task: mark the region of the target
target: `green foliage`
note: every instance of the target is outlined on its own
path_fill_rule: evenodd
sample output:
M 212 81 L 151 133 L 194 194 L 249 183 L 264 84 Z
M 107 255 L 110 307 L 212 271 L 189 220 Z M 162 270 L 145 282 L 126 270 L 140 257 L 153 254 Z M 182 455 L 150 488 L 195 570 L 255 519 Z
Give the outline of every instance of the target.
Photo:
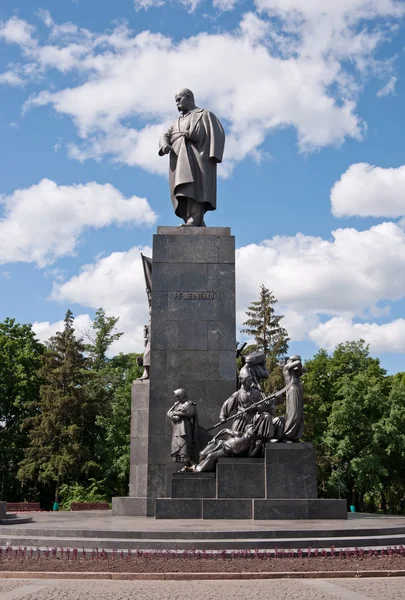
M 108 363 L 107 352 L 113 342 L 117 341 L 123 334 L 120 332 L 115 331 L 119 318 L 106 316 L 105 311 L 100 307 L 96 312 L 92 325 L 92 331 L 88 332 L 89 342 L 84 346 L 86 351 L 89 355 L 92 364 L 92 368 L 95 372 L 101 369 Z
M 111 359 L 104 369 L 104 374 L 109 382 L 108 409 L 100 412 L 97 421 L 101 431 L 101 438 L 100 453 L 104 467 L 104 472 L 113 495 L 126 495 L 128 491 L 130 448 L 131 393 L 133 380 L 139 378 L 142 373 L 142 368 L 138 366 L 136 360 L 138 354 L 120 354 Z
M 263 285 L 260 285 L 260 297 L 258 301 L 253 301 L 246 311 L 248 319 L 242 324 L 246 327 L 240 331 L 255 339 L 255 343 L 246 347 L 242 354 L 247 354 L 255 350 L 263 352 L 266 358 L 266 366 L 270 374 L 269 378 L 264 384 L 264 390 L 269 393 L 281 388 L 284 382 L 282 369 L 279 365 L 279 359 L 287 354 L 289 337 L 286 329 L 282 327 L 280 323 L 284 316 L 276 314 L 274 306 L 277 302 L 277 300 L 272 292 Z
M 36 480 L 55 489 L 55 496 L 61 484 L 82 480 L 99 471 L 99 467 L 94 459 L 95 440 L 98 434 L 96 423 L 97 407 L 86 392 L 89 379 L 88 360 L 83 354 L 84 348 L 82 341 L 75 338 L 73 325 L 74 321 L 72 313 L 68 311 L 65 318 L 64 330 L 50 339 L 40 372 L 40 376 L 43 380 L 40 390 L 40 398 L 36 415 L 25 419 L 24 426 L 28 431 L 29 444 L 25 451 L 25 457 L 20 464 L 18 476 L 22 483 Z
M 41 364 L 41 357 L 44 351 L 44 346 L 38 342 L 32 329 L 31 325 L 23 325 L 16 323 L 14 319 L 6 319 L 0 326 L 0 466 L 11 461 L 16 465 L 23 456 L 24 449 L 28 442 L 26 432 L 21 431 L 21 425 L 25 419 L 34 414 L 39 398 L 40 381 L 39 371 Z M 15 468 L 12 467 L 5 477 L 5 498 L 22 499 L 20 487 L 15 477 Z
M 274 305 L 278 302 L 272 292 L 263 285 L 260 286 L 260 297 L 258 301 L 253 301 L 246 311 L 248 318 L 243 324 L 246 327 L 240 331 L 256 339 L 255 343 L 249 346 L 250 351 L 255 350 L 261 351 L 267 356 L 272 355 L 276 357 L 282 356 L 288 352 L 288 335 L 286 330 L 280 325 L 280 321 L 284 318 L 283 315 L 276 315 Z
M 322 349 L 305 364 L 307 371 L 304 377 L 304 384 L 306 408 L 305 413 L 306 422 L 305 439 L 313 442 L 317 450 L 321 495 L 335 496 L 339 490 L 359 510 L 377 510 L 378 506 L 384 511 L 395 511 L 404 491 L 405 481 L 402 466 L 405 455 L 405 378 L 403 374 L 387 377 L 378 360 L 369 356 L 368 346 L 362 341 L 340 344 L 331 356 Z
M 36 481 L 58 495 L 63 489 L 69 503 L 76 493 L 88 497 L 95 493 L 105 499 L 117 494 L 124 495 L 128 492 L 131 395 L 132 380 L 141 375 L 141 370 L 136 363 L 136 354 L 120 354 L 112 358 L 107 357 L 112 343 L 120 338 L 122 334 L 116 331 L 117 318 L 107 316 L 103 309 L 98 309 L 91 330 L 86 332 L 87 344 L 75 338 L 73 314 L 67 311 L 64 330 L 53 337 L 49 342 L 39 374 L 42 380 L 39 399 L 36 403 L 35 412 L 24 419 L 24 430 L 28 433 L 29 443 L 19 469 L 18 476 L 26 490 L 34 491 Z M 93 478 L 94 485 L 88 488 L 89 479 Z
M 62 507 L 68 509 L 71 502 L 109 501 L 113 495 L 126 495 L 128 491 L 130 440 L 131 389 L 133 380 L 141 376 L 142 369 L 136 363 L 137 354 L 119 354 L 110 358 L 111 346 L 121 335 L 116 328 L 118 320 L 99 309 L 85 343 L 75 338 L 73 314 L 67 311 L 63 331 L 56 334 L 45 347 L 37 341 L 30 325 L 20 325 L 9 319 L 0 324 L 0 427 L 0 457 L 6 465 L 12 459 L 19 464 L 18 476 L 24 487 L 19 485 L 12 471 L 6 475 L 7 497 L 13 500 L 41 500 L 43 506 L 49 506 L 54 493 L 61 495 Z M 367 344 L 361 341 L 340 344 L 331 355 L 322 349 L 305 364 L 307 371 L 303 378 L 305 397 L 305 440 L 313 442 L 317 450 L 320 495 L 329 497 L 343 496 L 359 510 L 396 512 L 405 489 L 405 373 L 387 376 L 378 359 L 370 357 Z M 282 317 L 274 314 L 275 297 L 262 285 L 260 299 L 249 307 L 245 331 L 257 342 L 244 351 L 260 350 L 264 352 L 271 375 L 265 386 L 266 391 L 281 388 L 283 381 L 278 359 L 288 351 L 288 334 L 280 324 Z
M 89 479 L 90 485 L 86 486 L 77 482 L 73 484 L 64 484 L 59 488 L 60 500 L 60 510 L 70 510 L 71 504 L 77 502 L 110 502 L 105 493 L 106 479 L 98 480 L 91 478 Z
M 128 491 L 130 440 L 131 392 L 133 380 L 140 377 L 142 370 L 136 363 L 137 354 L 119 354 L 111 358 L 107 356 L 111 344 L 123 335 L 115 330 L 119 318 L 106 316 L 104 310 L 100 308 L 96 313 L 92 326 L 92 330 L 89 334 L 90 342 L 86 346 L 90 361 L 89 365 L 90 377 L 87 393 L 98 407 L 96 423 L 99 429 L 99 436 L 95 451 L 99 464 L 103 466 L 104 484 L 103 493 L 107 495 L 126 495 Z

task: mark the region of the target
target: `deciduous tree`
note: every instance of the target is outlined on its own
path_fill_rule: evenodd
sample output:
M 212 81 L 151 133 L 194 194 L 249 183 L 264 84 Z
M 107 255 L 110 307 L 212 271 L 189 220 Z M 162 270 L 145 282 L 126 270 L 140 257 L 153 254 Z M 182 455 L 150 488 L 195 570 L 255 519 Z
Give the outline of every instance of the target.
M 36 338 L 30 324 L 18 324 L 14 319 L 7 319 L 0 324 L 0 462 L 7 465 L 11 460 L 16 466 L 22 458 L 25 447 L 28 443 L 26 433 L 21 431 L 21 425 L 26 418 L 34 413 L 39 402 L 40 377 L 38 372 L 41 365 L 41 357 L 44 351 L 44 347 Z M 11 469 L 6 478 L 5 497 L 15 500 L 21 499 L 21 487 L 15 478 L 15 470 Z

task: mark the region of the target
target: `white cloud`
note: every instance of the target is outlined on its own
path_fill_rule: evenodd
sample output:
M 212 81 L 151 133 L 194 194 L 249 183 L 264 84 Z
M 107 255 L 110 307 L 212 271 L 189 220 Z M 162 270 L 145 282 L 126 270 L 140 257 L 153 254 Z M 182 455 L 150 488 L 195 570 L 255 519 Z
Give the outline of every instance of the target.
M 288 42 L 299 48 L 302 53 L 308 57 L 323 56 L 327 55 L 331 58 L 340 59 L 344 56 L 349 57 L 363 70 L 368 67 L 369 60 L 376 47 L 383 39 L 396 19 L 403 17 L 405 10 L 404 4 L 399 0 L 330 0 L 323 2 L 316 0 L 254 0 L 257 8 L 271 16 L 281 17 L 283 33 L 289 38 Z
M 333 214 L 338 217 L 347 216 L 400 217 L 405 215 L 405 166 L 394 168 L 383 168 L 370 165 L 366 163 L 352 164 L 348 169 L 334 185 L 331 191 L 331 202 Z
M 152 250 L 148 247 L 134 247 L 126 252 L 115 252 L 106 257 L 101 258 L 94 263 L 84 266 L 79 274 L 63 283 L 55 283 L 51 298 L 66 304 L 74 303 L 93 308 L 103 307 L 108 315 L 116 316 L 121 318 L 116 328 L 126 334 L 112 346 L 112 352 L 141 352 L 143 348 L 143 325 L 148 322 L 148 307 L 141 257 L 141 252 L 151 257 Z
M 0 263 L 21 262 L 35 262 L 41 267 L 51 263 L 61 256 L 73 254 L 81 234 L 87 228 L 97 229 L 111 225 L 152 225 L 157 217 L 150 207 L 146 199 L 133 196 L 127 199 L 114 187 L 109 184 L 100 185 L 94 182 L 68 186 L 59 186 L 53 181 L 44 178 L 39 184 L 27 188 L 15 190 L 10 196 L 0 196 L 0 203 L 4 208 L 4 215 L 0 222 Z
M 391 77 L 387 84 L 383 87 L 377 92 L 377 97 L 384 97 L 388 95 L 396 93 L 395 92 L 395 88 L 397 80 L 397 78 L 393 76 L 391 76 Z
M 194 90 L 198 103 L 209 107 L 229 122 L 226 157 L 229 162 L 239 161 L 262 143 L 268 131 L 281 126 L 296 127 L 301 148 L 307 150 L 344 141 L 345 137 L 361 138 L 362 123 L 355 113 L 355 104 L 351 97 L 339 94 L 339 101 L 329 94 L 329 87 L 340 77 L 338 65 L 322 63 L 315 66 L 306 59 L 291 57 L 281 59 L 272 55 L 259 40 L 267 26 L 263 21 L 246 16 L 235 34 L 201 34 L 176 44 L 162 35 L 143 32 L 133 38 L 128 30 L 121 29 L 112 36 L 103 38 L 103 44 L 110 45 L 109 52 L 92 54 L 77 62 L 76 67 L 89 75 L 89 79 L 82 85 L 57 92 L 44 92 L 30 98 L 27 107 L 51 104 L 58 113 L 70 115 L 76 124 L 79 135 L 85 142 L 85 150 L 79 157 L 95 157 L 110 153 L 126 164 L 135 164 L 156 172 L 164 169 L 157 167 L 156 151 L 158 135 L 164 128 L 163 122 L 174 116 L 173 92 L 186 84 Z M 134 116 L 150 122 L 139 130 L 122 123 Z M 147 138 L 148 154 L 144 154 L 137 146 L 139 137 Z M 159 88 L 159 94 L 150 94 L 150 90 Z M 221 56 L 221 61 L 213 61 L 212 56 Z M 233 56 L 238 56 L 237 64 Z
M 378 306 L 382 301 L 397 300 L 405 297 L 405 232 L 394 223 L 384 223 L 362 232 L 351 229 L 341 229 L 333 232 L 333 241 L 299 234 L 292 237 L 275 237 L 264 242 L 243 247 L 237 250 L 237 331 L 241 328 L 247 306 L 257 298 L 261 282 L 273 292 L 279 301 L 278 312 L 286 315 L 283 323 L 293 341 L 310 339 L 323 346 L 348 339 L 366 338 L 382 351 L 390 345 L 383 340 L 396 328 L 370 323 L 360 326 L 351 326 L 353 317 L 378 318 L 387 314 L 386 307 Z M 79 274 L 64 282 L 55 282 L 51 299 L 68 304 L 75 303 L 95 309 L 102 306 L 109 314 L 120 317 L 119 328 L 126 334 L 115 346 L 114 351 L 142 351 L 143 338 L 142 329 L 148 317 L 140 252 L 151 255 L 151 249 L 134 247 L 126 252 L 116 252 L 84 267 Z M 339 324 L 339 331 L 333 339 L 333 323 Z M 320 320 L 325 316 L 329 317 L 330 328 Z M 399 348 L 399 342 L 392 342 L 392 348 Z
M 273 291 L 280 304 L 302 314 L 362 315 L 366 309 L 370 309 L 383 299 L 397 300 L 405 296 L 405 234 L 402 228 L 390 221 L 360 232 L 352 228 L 338 229 L 332 232 L 332 240 L 298 234 L 291 237 L 276 236 L 259 244 L 251 244 L 237 250 L 238 305 L 244 307 L 257 295 L 261 282 Z
M 26 21 L 16 17 L 13 17 L 6 21 L 0 21 L 0 39 L 3 39 L 6 43 L 17 44 L 25 48 L 35 45 L 32 36 L 35 28 Z
M 347 137 L 361 139 L 365 126 L 357 112 L 357 98 L 363 82 L 376 66 L 376 53 L 381 43 L 393 35 L 392 29 L 374 18 L 387 18 L 390 25 L 402 17 L 404 7 L 391 0 L 346 0 L 324 3 L 293 0 L 258 0 L 257 5 L 262 14 L 245 13 L 236 31 L 211 34 L 204 32 L 177 42 L 166 36 L 145 31 L 135 34 L 124 25 L 103 34 L 96 34 L 70 23 L 56 25 L 47 12 L 43 18 L 50 28 L 49 40 L 42 44 L 35 38 L 32 26 L 24 22 L 2 23 L 9 42 L 19 43 L 33 73 L 44 73 L 50 66 L 64 73 L 78 71 L 82 83 L 54 91 L 44 90 L 30 98 L 25 107 L 51 105 L 57 113 L 70 116 L 75 123 L 80 141 L 70 143 L 70 156 L 81 160 L 108 155 L 121 162 L 161 173 L 166 170 L 167 160 L 157 160 L 156 151 L 158 134 L 175 114 L 173 96 L 177 89 L 186 85 L 192 88 L 199 104 L 211 108 L 225 122 L 228 136 L 223 175 L 229 173 L 233 164 L 249 155 L 254 156 L 268 134 L 281 126 L 296 129 L 300 150 L 307 151 L 333 144 L 342 144 Z M 222 9 L 231 8 L 234 0 L 221 0 Z M 361 77 L 356 75 L 348 64 L 354 65 Z
M 349 341 L 358 341 L 363 338 L 370 346 L 370 350 L 375 353 L 392 352 L 405 353 L 405 319 L 398 319 L 391 322 L 379 325 L 375 323 L 353 323 L 352 320 L 340 317 L 335 317 L 319 325 L 311 331 L 310 338 L 319 346 L 332 351 L 337 344 Z
M 238 4 L 239 0 L 213 0 L 213 6 L 223 12 L 233 10 L 236 6 Z
M 308 333 L 314 329 L 319 323 L 319 317 L 309 311 L 307 315 L 290 309 L 288 307 L 285 309 L 281 306 L 275 310 L 279 314 L 283 314 L 284 318 L 281 323 L 281 324 L 287 331 L 291 340 L 295 341 L 295 342 L 307 339 Z
M 23 79 L 15 72 L 11 70 L 9 70 L 2 73 L 0 73 L 0 84 L 4 84 L 12 86 L 22 86 L 24 83 Z
M 64 319 L 56 322 L 51 323 L 47 321 L 43 322 L 34 322 L 32 325 L 33 330 L 39 340 L 43 343 L 47 342 L 48 340 L 58 332 L 64 331 Z M 91 327 L 91 317 L 87 314 L 80 314 L 76 316 L 74 325 L 76 338 L 84 338 Z
M 165 2 L 161 0 L 134 0 L 134 4 L 135 8 L 137 11 L 142 10 L 147 10 L 153 7 L 153 8 L 157 8 L 163 5 L 164 5 Z
M 239 328 L 244 320 L 246 307 L 257 298 L 261 283 L 273 291 L 278 301 L 277 312 L 285 315 L 283 322 L 293 342 L 309 339 L 319 346 L 331 350 L 339 343 L 351 340 L 365 339 L 373 352 L 405 352 L 405 320 L 399 319 L 390 323 L 380 324 L 374 322 L 354 323 L 353 318 L 378 319 L 389 314 L 388 302 L 405 298 L 405 235 L 403 229 L 394 223 L 384 223 L 361 232 L 351 228 L 337 230 L 332 233 L 333 241 L 301 234 L 290 237 L 275 237 L 264 242 L 243 247 L 237 250 L 237 319 Z M 325 322 L 320 322 L 325 316 L 330 318 Z

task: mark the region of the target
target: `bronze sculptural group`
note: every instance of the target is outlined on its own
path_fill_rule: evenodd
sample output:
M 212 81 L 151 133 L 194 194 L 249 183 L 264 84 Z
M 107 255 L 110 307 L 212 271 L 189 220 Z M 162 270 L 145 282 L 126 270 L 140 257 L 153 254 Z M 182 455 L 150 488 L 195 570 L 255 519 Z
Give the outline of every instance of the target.
M 212 429 L 230 420 L 233 420 L 231 427 L 220 430 L 200 453 L 198 464 L 192 460 L 190 448 L 195 448 L 197 430 L 191 427 L 190 419 L 197 418 L 197 409 L 195 404 L 188 401 L 184 390 L 176 390 L 175 395 L 179 397 L 177 403 L 168 411 L 168 417 L 173 421 L 172 456 L 176 462 L 181 462 L 185 465 L 182 470 L 193 472 L 211 471 L 215 469 L 218 458 L 243 456 L 254 457 L 261 455 L 266 443 L 291 443 L 300 441 L 303 431 L 303 391 L 300 378 L 304 371 L 299 355 L 293 355 L 286 362 L 283 369 L 286 386 L 280 391 L 267 397 L 257 389 L 267 372 L 262 361 L 256 363 L 261 367 L 255 371 L 261 375 L 254 381 L 249 368 L 242 368 L 239 376 L 240 388 L 225 401 L 221 409 L 219 422 Z M 283 392 L 286 392 L 286 415 L 278 417 L 273 415 L 276 404 L 279 404 Z M 249 366 L 260 358 L 257 353 L 246 361 Z

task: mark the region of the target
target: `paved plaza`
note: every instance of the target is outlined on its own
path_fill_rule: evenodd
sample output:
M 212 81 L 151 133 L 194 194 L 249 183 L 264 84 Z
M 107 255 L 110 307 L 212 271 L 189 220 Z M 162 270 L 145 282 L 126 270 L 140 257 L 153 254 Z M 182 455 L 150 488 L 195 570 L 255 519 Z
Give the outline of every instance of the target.
M 113 532 L 119 531 L 134 532 L 174 532 L 185 533 L 191 530 L 195 532 L 218 531 L 231 531 L 240 530 L 254 532 L 265 530 L 284 531 L 310 530 L 314 531 L 347 530 L 349 534 L 352 529 L 362 529 L 405 526 L 405 517 L 398 516 L 367 514 L 361 513 L 349 514 L 348 520 L 262 520 L 223 520 L 181 519 L 157 520 L 153 518 L 139 517 L 112 516 L 111 511 L 101 511 L 69 512 L 50 512 L 30 513 L 33 517 L 32 523 L 7 527 L 0 527 L 0 532 L 6 532 L 12 535 L 18 534 L 23 531 L 39 531 L 48 532 L 59 530 L 75 532 L 86 531 Z
M 193 581 L 187 582 L 165 581 L 122 581 L 100 580 L 94 581 L 49 579 L 45 580 L 31 579 L 17 580 L 19 579 L 0 580 L 0 600 L 168 600 L 224 600 L 224 598 L 238 598 L 238 600 L 261 600 L 269 598 L 273 600 L 368 600 L 402 600 L 405 596 L 405 578 L 394 578 L 344 579 L 271 580 L 257 581 Z
M 359 547 L 396 546 L 405 545 L 405 518 L 400 516 L 353 514 L 346 520 L 277 520 L 273 521 L 181 519 L 157 520 L 153 518 L 112 516 L 111 511 L 32 513 L 34 522 L 22 525 L 0 526 L 0 546 L 50 548 L 55 547 L 121 549 L 181 550 L 194 548 L 199 550 L 295 548 L 328 548 L 333 545 L 338 548 Z

